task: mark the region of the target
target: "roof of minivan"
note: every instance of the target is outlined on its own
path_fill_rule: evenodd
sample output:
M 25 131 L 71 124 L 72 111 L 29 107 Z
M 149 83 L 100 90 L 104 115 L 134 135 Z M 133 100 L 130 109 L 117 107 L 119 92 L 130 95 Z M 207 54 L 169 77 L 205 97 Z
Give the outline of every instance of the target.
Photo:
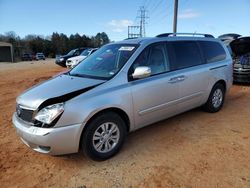
M 123 43 L 130 44 L 138 44 L 142 42 L 150 39 L 154 39 L 154 37 L 143 37 L 141 38 L 135 38 L 127 39 L 120 41 L 116 42 L 118 43 L 122 43 L 123 45 Z
M 117 43 L 124 44 L 141 44 L 145 42 L 146 43 L 151 42 L 172 40 L 198 40 L 196 39 L 202 40 L 219 41 L 218 39 L 214 38 L 206 37 L 190 36 L 170 36 L 168 37 L 148 37 L 138 38 L 126 39 L 122 41 L 117 42 Z

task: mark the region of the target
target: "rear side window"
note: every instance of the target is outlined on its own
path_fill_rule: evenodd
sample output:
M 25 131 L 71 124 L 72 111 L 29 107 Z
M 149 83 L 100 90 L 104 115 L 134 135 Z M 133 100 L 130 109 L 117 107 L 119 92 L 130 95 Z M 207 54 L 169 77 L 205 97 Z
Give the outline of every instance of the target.
M 174 69 L 181 69 L 185 68 L 199 65 L 203 64 L 203 59 L 202 59 L 199 47 L 195 41 L 175 41 L 173 42 L 168 42 L 168 46 L 169 54 L 171 54 L 171 63 Z
M 199 41 L 201 47 L 205 57 L 207 63 L 210 63 L 223 60 L 226 58 L 226 53 L 224 49 L 221 45 L 220 43 L 211 41 Z

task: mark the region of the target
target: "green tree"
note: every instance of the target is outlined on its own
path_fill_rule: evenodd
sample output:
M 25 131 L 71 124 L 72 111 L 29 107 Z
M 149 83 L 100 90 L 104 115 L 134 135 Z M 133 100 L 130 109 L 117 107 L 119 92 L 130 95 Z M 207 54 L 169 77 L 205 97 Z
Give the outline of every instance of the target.
M 83 34 L 82 37 L 79 33 L 73 34 L 68 37 L 62 33 L 53 32 L 51 36 L 46 37 L 32 34 L 27 35 L 22 40 L 14 31 L 9 31 L 4 34 L 0 34 L 0 41 L 8 42 L 12 44 L 14 49 L 14 53 L 15 57 L 19 57 L 26 52 L 34 54 L 38 52 L 43 52 L 47 56 L 53 57 L 57 54 L 64 54 L 73 49 L 81 47 L 99 47 L 110 42 L 108 35 L 104 32 L 98 33 L 94 36 L 87 36 Z
M 108 36 L 105 32 L 101 32 L 103 33 L 97 33 L 94 39 L 94 45 L 95 47 L 99 47 L 106 44 L 110 42 L 110 40 Z

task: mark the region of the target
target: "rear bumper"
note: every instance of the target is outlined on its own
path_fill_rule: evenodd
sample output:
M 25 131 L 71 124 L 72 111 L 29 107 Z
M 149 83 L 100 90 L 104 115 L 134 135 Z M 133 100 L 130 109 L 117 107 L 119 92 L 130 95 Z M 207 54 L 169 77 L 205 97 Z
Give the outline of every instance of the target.
M 69 126 L 54 128 L 40 128 L 38 127 L 30 126 L 19 120 L 15 113 L 12 118 L 12 121 L 17 133 L 20 137 L 23 142 L 32 149 L 38 152 L 43 153 L 54 155 L 59 155 L 78 152 L 80 139 L 81 136 L 82 126 L 81 124 L 69 125 Z
M 250 69 L 245 69 L 241 68 L 237 69 L 234 68 L 233 73 L 233 78 L 234 82 L 239 82 L 250 83 Z
M 36 57 L 36 60 L 45 60 L 45 57 Z

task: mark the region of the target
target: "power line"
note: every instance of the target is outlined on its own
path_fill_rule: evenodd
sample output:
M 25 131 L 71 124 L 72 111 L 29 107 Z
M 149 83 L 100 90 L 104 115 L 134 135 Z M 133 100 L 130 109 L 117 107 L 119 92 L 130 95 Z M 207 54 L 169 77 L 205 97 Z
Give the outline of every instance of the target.
M 148 5 L 145 5 L 145 8 L 151 12 L 152 8 L 156 6 L 158 2 L 157 0 L 151 1 L 153 0 L 149 1 Z M 162 0 L 158 0 L 160 1 Z
M 150 0 L 148 1 L 146 0 L 144 4 L 142 5 L 147 9 L 148 9 L 150 4 L 155 1 Z
M 141 4 L 145 7 L 146 7 L 147 1 L 149 0 L 143 0 L 145 1 Z
M 146 20 L 147 19 L 148 19 L 147 13 L 149 12 L 145 9 L 144 5 L 143 7 L 142 5 L 137 13 L 137 16 L 135 20 L 138 19 L 140 20 L 139 27 L 138 25 L 128 26 L 128 38 L 143 37 L 147 36 L 146 35 L 146 27 L 145 27 L 147 23 Z M 139 16 L 138 14 L 139 12 Z
M 149 6 L 148 7 L 150 15 L 150 19 L 151 18 L 148 25 L 150 27 L 164 23 L 164 21 L 166 26 L 168 19 L 166 18 L 170 18 L 172 19 L 173 14 L 174 16 L 174 2 L 170 1 L 162 0 L 155 0 L 154 3 Z M 191 2 L 188 0 L 178 0 L 182 2 L 180 2 L 181 7 L 186 6 Z M 176 15 L 176 22 L 178 18 L 178 15 Z M 169 26 L 171 22 L 169 19 L 169 23 L 168 26 Z M 145 1 L 146 3 L 146 0 Z M 177 27 L 177 24 L 176 25 Z
M 163 9 L 162 8 L 160 12 L 160 8 L 159 10 L 152 13 L 150 15 L 151 18 L 158 18 L 163 15 L 166 15 L 168 7 L 164 5 L 163 7 L 162 5 Z M 153 14 L 154 13 L 156 14 Z
M 156 4 L 155 5 L 153 8 L 153 12 L 152 10 L 151 16 L 154 12 L 157 12 L 157 8 L 166 0 L 161 0 Z
M 171 15 L 173 11 L 172 8 L 173 4 L 172 3 L 170 4 L 166 4 L 162 7 L 164 8 L 160 10 L 162 11 L 158 11 L 157 14 L 152 15 L 151 13 L 150 16 L 152 18 L 149 24 L 150 28 L 151 27 L 154 25 L 164 22 L 166 22 L 166 18 Z

